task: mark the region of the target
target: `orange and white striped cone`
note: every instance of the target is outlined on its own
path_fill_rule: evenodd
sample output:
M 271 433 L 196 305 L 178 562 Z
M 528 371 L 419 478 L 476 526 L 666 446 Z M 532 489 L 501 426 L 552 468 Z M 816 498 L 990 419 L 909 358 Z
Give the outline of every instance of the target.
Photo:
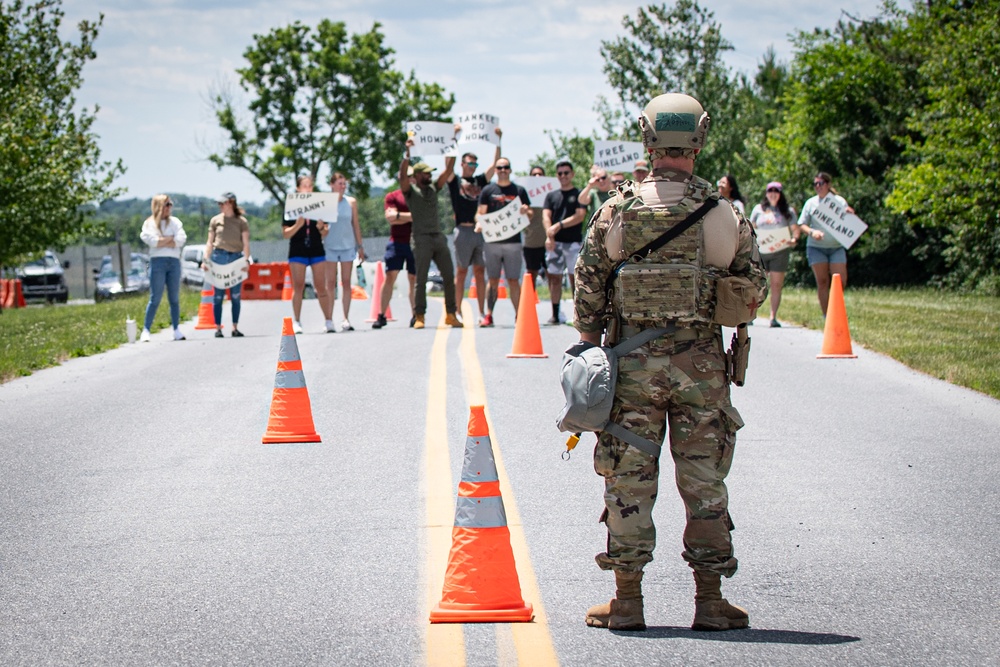
M 267 429 L 262 439 L 263 444 L 278 443 L 298 443 L 321 442 L 320 435 L 316 433 L 311 411 L 311 405 L 305 381 L 291 318 L 287 317 L 283 320 L 281 343 Z
M 293 300 L 293 288 L 292 286 L 290 273 L 287 269 L 285 272 L 281 296 L 281 301 L 289 301 Z
M 198 313 L 198 321 L 195 326 L 195 330 L 215 329 L 216 325 L 214 317 L 213 303 L 214 299 L 214 288 L 210 283 L 205 283 L 202 290 Z
M 499 481 L 483 406 L 471 406 L 464 463 L 458 495 L 452 545 L 441 600 L 430 612 L 430 623 L 499 622 L 530 622 L 534 616 L 532 606 L 523 601 L 510 542 L 510 536 L 499 486 Z

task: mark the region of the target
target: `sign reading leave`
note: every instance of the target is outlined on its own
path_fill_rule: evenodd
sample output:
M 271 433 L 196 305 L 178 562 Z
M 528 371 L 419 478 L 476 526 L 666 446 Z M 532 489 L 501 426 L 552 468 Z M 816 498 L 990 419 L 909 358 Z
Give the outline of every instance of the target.
M 414 140 L 413 154 L 422 156 L 431 155 L 452 155 L 456 144 L 454 124 L 435 121 L 415 121 L 406 123 L 407 137 Z
M 207 262 L 208 269 L 206 273 L 206 280 L 215 287 L 222 289 L 227 289 L 239 284 L 248 277 L 249 263 L 246 257 L 241 257 L 238 259 L 225 265 L 221 265 Z
M 774 254 L 786 248 L 794 247 L 795 243 L 792 238 L 792 232 L 790 227 L 786 226 L 772 228 L 758 229 L 757 234 L 758 247 L 761 254 Z
M 636 161 L 644 159 L 645 153 L 644 147 L 640 142 L 606 141 L 594 140 L 594 164 L 608 171 L 633 171 Z
M 537 208 L 542 208 L 547 194 L 560 189 L 558 178 L 554 177 L 538 176 L 530 176 L 528 177 L 519 177 L 517 183 L 525 188 L 529 196 L 531 206 Z
M 850 248 L 868 227 L 859 217 L 843 208 L 831 197 L 827 197 L 822 200 L 818 200 L 816 209 L 814 209 L 812 217 L 819 222 L 824 232 L 830 234 L 846 248 Z
M 516 198 L 498 211 L 478 216 L 477 220 L 482 232 L 485 242 L 495 242 L 510 238 L 524 229 L 530 224 L 530 217 L 520 214 L 520 208 L 523 203 L 520 198 Z
M 337 214 L 340 197 L 339 193 L 334 192 L 320 193 L 304 193 L 292 192 L 286 194 L 284 214 L 284 220 L 294 220 L 301 217 L 311 220 L 321 220 L 328 223 L 337 221 Z
M 495 131 L 500 122 L 497 116 L 485 113 L 462 113 L 455 116 L 455 123 L 461 126 L 460 134 L 456 143 L 486 142 L 496 145 L 500 145 L 500 138 Z

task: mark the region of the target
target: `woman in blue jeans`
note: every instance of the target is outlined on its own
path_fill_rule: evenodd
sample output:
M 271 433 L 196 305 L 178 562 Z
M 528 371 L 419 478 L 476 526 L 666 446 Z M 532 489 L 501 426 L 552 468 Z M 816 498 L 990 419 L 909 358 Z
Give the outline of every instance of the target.
M 187 239 L 181 221 L 172 215 L 173 203 L 167 194 L 159 194 L 153 197 L 151 205 L 152 215 L 144 221 L 140 235 L 141 240 L 149 246 L 150 266 L 150 297 L 145 314 L 144 327 L 140 337 L 140 342 L 149 342 L 151 327 L 165 287 L 167 291 L 174 340 L 185 340 L 185 336 L 179 331 L 179 320 L 180 316 L 179 297 L 181 274 L 180 253 Z
M 235 193 L 225 192 L 217 201 L 222 212 L 210 220 L 206 248 L 206 257 L 210 257 L 210 263 L 218 265 L 226 265 L 243 257 L 250 258 L 249 240 L 250 230 L 243 209 L 238 206 Z M 233 326 L 231 337 L 244 337 L 238 328 L 241 303 L 241 283 L 229 288 L 232 306 L 232 320 Z M 224 338 L 222 323 L 222 308 L 226 290 L 214 287 L 213 311 L 216 328 L 215 338 Z M 208 269 L 203 262 L 203 268 Z

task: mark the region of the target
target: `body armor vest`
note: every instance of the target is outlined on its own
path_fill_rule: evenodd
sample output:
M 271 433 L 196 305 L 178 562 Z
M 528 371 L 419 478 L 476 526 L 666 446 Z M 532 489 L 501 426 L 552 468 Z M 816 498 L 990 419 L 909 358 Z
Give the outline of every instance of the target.
M 672 325 L 711 325 L 714 313 L 716 279 L 724 272 L 704 265 L 703 218 L 658 250 L 643 259 L 630 258 L 618 270 L 613 285 L 612 308 L 624 323 L 644 328 Z M 628 198 L 615 206 L 618 215 L 612 219 L 621 226 L 622 247 L 625 253 L 635 252 L 662 235 L 703 204 L 704 200 L 687 196 L 674 207 L 648 207 L 638 197 Z

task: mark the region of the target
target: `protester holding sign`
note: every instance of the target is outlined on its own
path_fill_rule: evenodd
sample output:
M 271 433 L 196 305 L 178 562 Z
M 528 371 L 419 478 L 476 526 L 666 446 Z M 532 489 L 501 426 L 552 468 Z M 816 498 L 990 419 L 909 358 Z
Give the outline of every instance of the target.
M 301 309 L 305 286 L 306 268 L 312 266 L 313 284 L 319 304 L 324 315 L 326 332 L 331 333 L 335 331 L 332 320 L 332 304 L 327 296 L 326 287 L 327 265 L 323 239 L 328 232 L 328 226 L 321 220 L 314 220 L 299 216 L 295 220 L 282 220 L 284 238 L 289 239 L 289 266 L 293 290 L 292 306 L 293 310 L 293 332 L 300 335 L 303 331 L 300 323 Z M 297 177 L 296 193 L 308 193 L 313 191 L 314 184 L 312 176 L 303 174 Z
M 457 268 L 455 277 L 457 308 L 461 311 L 467 275 L 470 265 L 477 285 L 477 299 L 481 321 L 485 316 L 485 274 L 484 241 L 481 233 L 475 231 L 477 209 L 481 191 L 493 178 L 497 161 L 500 157 L 501 147 L 497 144 L 492 162 L 485 172 L 477 174 L 478 157 L 469 151 L 461 156 L 461 175 L 453 173 L 448 180 L 448 187 L 456 223 L 454 245 Z M 461 133 L 462 125 L 457 123 L 454 128 L 456 134 Z M 499 138 L 503 133 L 498 126 L 494 132 Z
M 556 164 L 556 173 L 560 183 L 560 190 L 547 195 L 543 208 L 543 224 L 546 230 L 546 262 L 553 316 L 546 324 L 557 325 L 561 322 L 560 310 L 563 274 L 569 273 L 569 282 L 572 294 L 575 287 L 574 269 L 582 244 L 582 224 L 587 210 L 580 191 L 573 186 L 574 171 L 571 163 L 567 160 L 562 160 Z
M 226 265 L 243 257 L 249 259 L 250 255 L 249 243 L 250 233 L 249 226 L 242 208 L 238 206 L 235 193 L 225 192 L 217 201 L 222 212 L 210 219 L 206 244 L 206 259 L 202 266 L 207 271 L 211 265 Z M 244 337 L 238 328 L 241 303 L 241 283 L 229 287 L 232 313 L 232 330 L 231 337 Z M 226 290 L 217 286 L 214 288 L 213 311 L 216 328 L 215 338 L 223 338 L 222 311 Z
M 842 287 L 847 286 L 847 260 L 846 249 L 833 235 L 824 231 L 817 216 L 828 199 L 849 212 L 854 213 L 845 200 L 831 188 L 832 177 L 827 172 L 818 172 L 813 179 L 813 186 L 817 194 L 807 200 L 799 217 L 798 224 L 800 231 L 808 234 L 806 250 L 807 258 L 815 276 L 818 292 L 818 298 L 823 315 L 826 316 L 830 289 L 833 274 L 840 274 Z
M 520 296 L 520 277 L 522 270 L 522 256 L 521 235 L 519 230 L 508 237 L 496 240 L 485 237 L 485 258 L 488 283 L 486 313 L 480 324 L 481 328 L 493 326 L 493 312 L 498 296 L 500 278 L 502 272 L 506 277 L 509 297 L 513 305 L 516 317 Z M 530 199 L 525 189 L 511 181 L 511 165 L 509 159 L 502 157 L 496 161 L 497 182 L 488 184 L 483 190 L 480 195 L 477 217 L 500 211 L 516 200 L 520 200 L 519 214 L 526 217 L 530 212 Z M 482 222 L 476 226 L 476 231 L 482 232 Z
M 174 340 L 186 340 L 179 328 L 180 313 L 179 296 L 181 275 L 180 252 L 186 241 L 186 235 L 181 221 L 172 215 L 173 203 L 167 194 L 157 194 L 151 201 L 151 216 L 144 221 L 140 234 L 141 240 L 149 246 L 150 266 L 150 297 L 145 313 L 144 327 L 140 337 L 140 342 L 149 342 L 151 326 L 166 287 L 168 297 Z
M 365 260 L 361 231 L 359 223 L 357 199 L 346 195 L 347 183 L 346 175 L 334 171 L 329 182 L 332 191 L 339 194 L 340 198 L 336 222 L 328 223 L 329 231 L 324 242 L 326 257 L 328 264 L 326 290 L 330 304 L 331 319 L 337 289 L 338 275 L 338 265 L 342 294 L 342 307 L 344 318 L 340 331 L 354 331 L 349 319 L 349 312 L 352 300 L 351 283 L 355 259 Z
M 523 254 L 526 270 L 532 281 L 533 287 L 537 287 L 536 281 L 538 276 L 545 264 L 545 244 L 547 237 L 543 220 L 544 197 L 541 206 L 537 205 L 530 188 L 526 187 L 532 200 L 532 205 L 529 226 L 524 230 L 523 243 Z M 537 165 L 530 167 L 529 178 L 545 178 L 545 172 L 543 167 Z
M 412 216 L 412 239 L 416 268 L 418 288 L 415 295 L 414 329 L 423 329 L 426 325 L 425 321 L 427 302 L 425 287 L 431 261 L 437 265 L 444 283 L 446 317 L 445 324 L 459 328 L 463 325 L 457 314 L 453 263 L 450 251 L 439 220 L 438 193 L 444 186 L 454 170 L 455 157 L 451 156 L 445 157 L 445 170 L 435 181 L 432 176 L 435 169 L 423 161 L 412 166 L 412 179 L 407 177 L 410 164 L 410 153 L 414 143 L 412 139 L 407 139 L 398 177 L 403 195 Z
M 749 219 L 757 231 L 761 257 L 765 269 L 768 273 L 770 288 L 770 327 L 781 327 L 777 318 L 784 278 L 787 271 L 791 251 L 797 242 L 800 234 L 796 221 L 796 212 L 789 205 L 783 193 L 783 185 L 778 181 L 767 183 L 764 199 L 753 208 Z M 765 246 L 764 239 L 775 239 Z

